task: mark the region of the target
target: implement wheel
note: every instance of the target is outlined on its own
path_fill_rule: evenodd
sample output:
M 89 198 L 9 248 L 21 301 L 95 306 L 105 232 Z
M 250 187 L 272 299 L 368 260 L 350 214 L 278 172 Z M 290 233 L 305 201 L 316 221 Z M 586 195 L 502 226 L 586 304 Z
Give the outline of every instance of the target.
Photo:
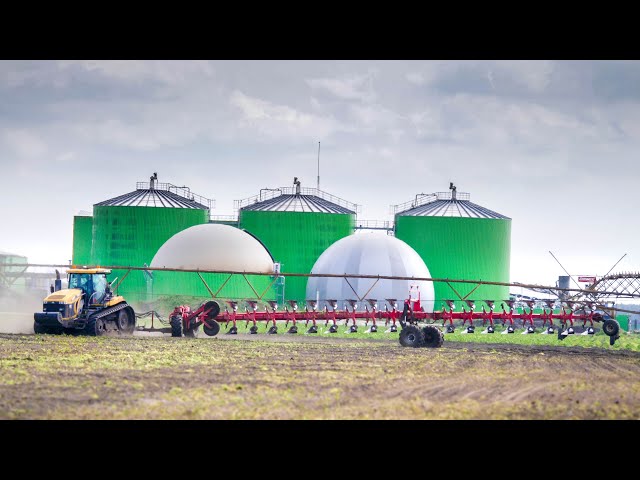
M 416 326 L 410 325 L 401 330 L 399 337 L 399 341 L 401 345 L 405 347 L 409 347 L 418 348 L 424 345 L 424 335 L 422 330 Z
M 442 346 L 444 342 L 444 334 L 436 326 L 429 325 L 422 328 L 423 335 L 424 339 L 424 346 L 428 348 L 438 348 Z
M 204 304 L 204 309 L 205 311 L 209 310 L 209 313 L 207 315 L 207 320 L 212 320 L 216 318 L 220 312 L 220 307 L 218 303 L 214 301 L 209 301 Z
M 172 337 L 182 337 L 182 318 L 179 316 L 175 316 L 170 318 L 171 334 Z
M 220 330 L 220 324 L 214 320 L 209 320 L 207 321 L 208 322 L 203 324 L 203 329 L 204 333 L 208 336 L 214 336 L 218 334 Z
M 619 333 L 620 327 L 619 323 L 616 320 L 608 319 L 603 322 L 602 331 L 608 336 L 612 337 L 617 335 Z

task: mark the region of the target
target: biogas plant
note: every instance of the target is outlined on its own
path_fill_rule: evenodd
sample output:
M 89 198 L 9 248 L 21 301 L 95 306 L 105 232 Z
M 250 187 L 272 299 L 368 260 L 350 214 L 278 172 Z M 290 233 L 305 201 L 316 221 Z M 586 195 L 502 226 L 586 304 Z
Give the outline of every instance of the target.
M 216 335 L 223 324 L 228 334 L 238 334 L 238 323 L 254 334 L 263 323 L 273 335 L 284 325 L 285 333 L 296 334 L 301 323 L 308 334 L 337 332 L 341 321 L 349 334 L 360 327 L 373 334 L 381 327 L 392 333 L 400 327 L 400 344 L 413 347 L 442 345 L 444 332 L 454 332 L 454 321 L 470 334 L 481 320 L 485 333 L 494 333 L 494 322 L 500 322 L 509 334 L 521 325 L 526 333 L 574 334 L 574 322 L 582 321 L 585 334 L 593 334 L 595 320 L 614 343 L 620 324 L 599 309 L 596 300 L 576 302 L 569 298 L 515 300 L 509 293 L 511 218 L 471 201 L 470 194 L 459 192 L 452 183 L 446 192 L 418 193 L 405 203 L 391 206 L 394 222 L 358 220 L 360 206 L 316 188 L 304 188 L 296 176 L 292 186 L 261 189 L 255 196 L 234 202 L 234 216 L 212 216 L 214 201 L 191 191 L 188 187 L 159 182 L 155 172 L 148 182 L 138 182 L 134 191 L 93 204 L 93 213 L 74 216 L 72 265 L 66 290 L 60 280 L 45 301 L 43 311 L 34 315 L 36 332 L 59 333 L 70 330 L 92 335 L 129 333 L 135 329 L 169 332 L 174 336 L 196 336 L 201 327 L 207 335 Z M 151 318 L 151 326 L 136 325 L 143 318 Z
M 343 273 L 463 279 L 483 279 L 509 283 L 511 218 L 471 202 L 469 193 L 443 192 L 416 195 L 414 200 L 393 207 L 395 226 L 382 222 L 357 222 L 360 206 L 315 188 L 303 188 L 297 178 L 293 187 L 265 188 L 253 197 L 233 202 L 237 215 L 226 217 L 212 216 L 214 201 L 193 193 L 188 188 L 158 182 L 154 176 L 149 183 L 138 182 L 134 191 L 94 204 L 93 215 L 74 216 L 72 264 L 77 265 L 143 266 L 208 270 L 230 270 L 279 273 Z M 118 290 L 134 303 L 159 294 L 209 296 L 206 286 L 195 274 L 193 282 L 176 281 L 176 273 L 130 271 Z M 316 278 L 308 284 L 306 277 L 280 277 L 267 293 L 269 300 L 296 300 L 301 305 L 322 295 L 327 288 L 349 289 L 338 301 L 364 294 L 371 282 L 358 282 L 369 285 L 362 292 L 350 290 L 347 282 Z M 249 284 L 242 279 L 222 287 L 218 296 L 232 299 L 245 299 L 256 295 Z M 421 293 L 424 304 L 427 291 L 431 307 L 440 306 L 454 294 L 447 284 L 437 284 Z M 476 298 L 509 298 L 508 286 L 481 285 L 474 293 Z M 390 288 L 396 288 L 396 298 L 403 298 L 409 291 L 408 286 L 399 297 L 400 284 L 384 283 L 375 286 L 379 299 L 393 297 Z M 113 275 L 122 278 L 126 271 L 114 270 Z M 270 267 L 265 262 L 265 257 L 270 259 Z M 216 285 L 212 276 L 211 289 Z

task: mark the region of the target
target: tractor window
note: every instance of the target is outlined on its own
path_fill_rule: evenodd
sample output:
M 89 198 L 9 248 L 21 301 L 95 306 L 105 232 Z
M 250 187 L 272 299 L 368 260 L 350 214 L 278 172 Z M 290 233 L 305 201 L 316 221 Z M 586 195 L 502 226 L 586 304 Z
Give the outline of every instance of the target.
M 107 283 L 106 276 L 102 274 L 98 274 L 93 276 L 93 284 L 94 288 L 95 296 L 94 300 L 97 302 L 101 302 L 105 294 L 106 290 Z
M 85 293 L 91 293 L 91 275 L 87 274 L 72 274 L 69 281 L 69 288 L 76 288 L 81 289 L 85 291 Z

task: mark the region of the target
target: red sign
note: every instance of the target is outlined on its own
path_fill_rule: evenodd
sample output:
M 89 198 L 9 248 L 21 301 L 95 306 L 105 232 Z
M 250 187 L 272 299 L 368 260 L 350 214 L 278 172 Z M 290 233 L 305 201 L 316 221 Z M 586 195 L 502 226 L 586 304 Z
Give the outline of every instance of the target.
M 593 283 L 595 283 L 596 279 L 596 277 L 594 276 L 579 276 L 578 278 L 578 282 Z

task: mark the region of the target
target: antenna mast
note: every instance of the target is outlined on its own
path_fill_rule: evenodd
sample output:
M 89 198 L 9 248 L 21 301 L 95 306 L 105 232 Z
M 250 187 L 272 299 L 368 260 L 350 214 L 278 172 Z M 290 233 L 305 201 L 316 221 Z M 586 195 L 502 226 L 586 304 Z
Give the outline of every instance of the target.
M 319 191 L 320 187 L 320 142 L 318 142 L 318 151 L 317 170 L 317 188 Z

